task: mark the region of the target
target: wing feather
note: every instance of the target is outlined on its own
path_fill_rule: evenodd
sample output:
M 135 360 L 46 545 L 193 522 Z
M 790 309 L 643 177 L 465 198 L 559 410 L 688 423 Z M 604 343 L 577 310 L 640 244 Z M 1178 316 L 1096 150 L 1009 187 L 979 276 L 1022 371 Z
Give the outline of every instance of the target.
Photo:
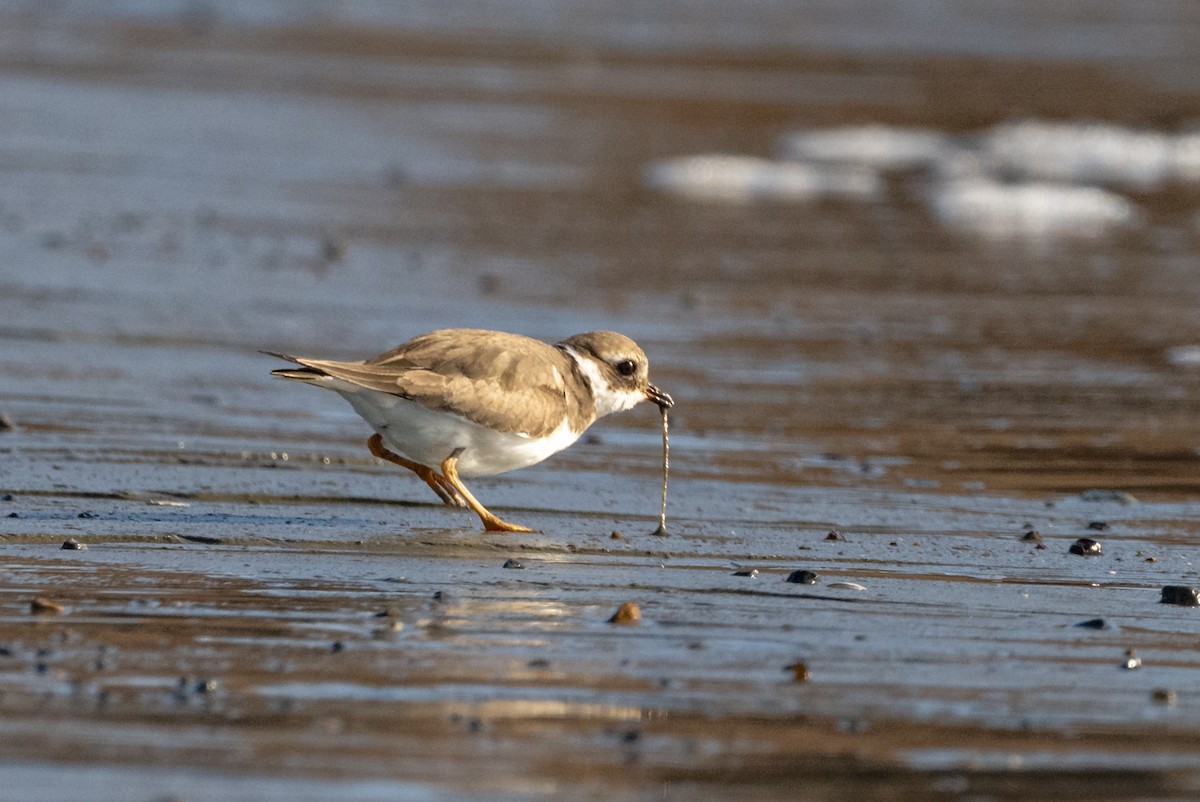
M 435 331 L 415 338 L 371 359 L 351 362 L 292 357 L 284 357 L 299 364 L 366 389 L 405 397 L 433 410 L 453 412 L 479 424 L 502 431 L 537 437 L 548 435 L 561 423 L 568 409 L 564 372 L 571 370 L 565 355 L 553 346 L 523 336 L 483 330 L 455 329 Z

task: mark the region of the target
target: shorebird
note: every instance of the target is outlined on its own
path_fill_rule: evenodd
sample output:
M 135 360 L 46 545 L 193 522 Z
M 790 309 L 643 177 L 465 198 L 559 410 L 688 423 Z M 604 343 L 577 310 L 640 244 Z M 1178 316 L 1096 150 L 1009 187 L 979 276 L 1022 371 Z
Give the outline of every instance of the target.
M 571 445 L 599 418 L 650 400 L 664 410 L 674 405 L 670 396 L 649 382 L 647 355 L 634 341 L 616 332 L 602 331 L 578 334 L 553 345 L 521 335 L 488 330 L 444 329 L 421 335 L 370 359 L 344 362 L 265 352 L 302 366 L 271 371 L 273 375 L 330 389 L 341 395 L 376 431 L 366 442 L 373 455 L 413 471 L 448 505 L 467 506 L 479 516 L 487 532 L 533 532 L 530 528 L 501 520 L 475 499 L 461 477 L 486 476 L 530 466 Z

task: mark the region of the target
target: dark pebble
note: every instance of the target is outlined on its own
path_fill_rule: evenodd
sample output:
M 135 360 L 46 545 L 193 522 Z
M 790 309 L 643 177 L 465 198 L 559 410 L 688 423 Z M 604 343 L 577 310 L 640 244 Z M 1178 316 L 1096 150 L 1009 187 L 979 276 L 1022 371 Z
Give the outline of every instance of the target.
M 61 546 L 61 550 L 87 550 L 88 546 L 84 543 L 82 543 L 72 538 L 69 538 L 63 542 Z
M 502 568 L 507 569 L 523 569 L 525 568 L 524 564 L 517 560 L 512 558 L 509 558 L 503 563 Z
M 531 668 L 549 668 L 550 664 L 549 660 L 539 658 L 528 661 L 527 666 Z
M 345 260 L 347 248 L 344 242 L 333 237 L 327 237 L 321 240 L 320 246 L 321 256 L 324 261 L 331 263 L 339 263 Z
M 1200 606 L 1200 592 L 1195 588 L 1188 586 L 1164 586 L 1162 589 L 1160 603 L 1191 607 Z
M 1086 529 L 1093 531 L 1105 531 L 1109 529 L 1109 524 L 1104 521 L 1090 521 L 1087 525 Z
M 16 427 L 11 420 L 5 415 L 0 415 L 0 433 L 5 433 L 14 431 Z
M 758 575 L 758 569 L 747 569 L 745 570 L 740 570 L 733 572 L 732 576 L 746 577 L 750 577 L 752 578 Z
M 1036 530 L 1031 530 L 1023 535 L 1021 539 L 1022 542 L 1028 542 L 1038 544 L 1042 544 L 1044 540 L 1041 534 Z
M 818 574 L 812 571 L 806 570 L 797 570 L 792 572 L 786 577 L 785 581 L 790 583 L 801 584 L 815 584 L 818 578 Z
M 339 641 L 334 641 L 331 645 L 330 649 L 331 653 L 339 653 L 345 650 L 345 646 L 343 642 Z
M 826 541 L 840 541 L 844 539 L 840 532 L 834 531 L 830 531 L 825 538 Z
M 10 513 L 5 517 L 13 519 L 18 519 L 21 517 L 19 513 L 13 512 L 14 513 Z
M 1089 538 L 1080 538 L 1073 543 L 1069 548 L 1069 553 L 1084 556 L 1098 556 L 1102 554 L 1102 547 L 1099 542 Z
M 0 501 L 10 502 L 15 500 L 15 496 L 11 493 L 7 493 L 0 497 Z
M 1170 688 L 1157 688 L 1152 691 L 1151 697 L 1154 702 L 1170 706 L 1175 705 L 1177 698 L 1177 694 L 1175 690 Z
M 617 530 L 613 530 L 610 535 L 610 539 L 622 539 L 623 536 L 621 532 Z
M 1076 627 L 1100 630 L 1107 629 L 1108 625 L 1104 618 L 1095 618 L 1080 622 L 1074 625 Z
M 85 511 L 78 514 L 78 518 L 85 519 L 91 519 L 96 517 L 95 513 L 89 511 Z

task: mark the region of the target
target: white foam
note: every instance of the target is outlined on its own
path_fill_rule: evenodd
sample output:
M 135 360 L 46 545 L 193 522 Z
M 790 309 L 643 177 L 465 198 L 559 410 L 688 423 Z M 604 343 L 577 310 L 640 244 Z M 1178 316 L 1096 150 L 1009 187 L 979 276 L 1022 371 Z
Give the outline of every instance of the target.
M 1109 124 L 1077 124 L 1024 121 L 996 126 L 983 138 L 982 151 L 993 170 L 1016 178 L 1088 184 L 1095 183 L 1119 186 L 1148 191 L 1172 182 L 1192 182 L 1200 180 L 1200 137 L 1194 134 L 1176 135 L 1153 131 L 1137 130 Z
M 1135 205 L 1118 194 L 1099 188 L 1037 182 L 1010 184 L 985 176 L 959 178 L 935 184 L 930 191 L 930 208 L 937 221 L 951 228 L 997 239 L 1013 238 L 1096 237 L 1135 223 L 1138 216 Z
M 805 201 L 826 198 L 840 198 L 868 200 L 881 196 L 884 190 L 883 182 L 877 174 L 868 170 L 789 162 L 780 162 L 746 156 L 713 154 L 678 158 L 653 163 L 646 169 L 645 178 L 648 186 L 697 200 L 744 202 L 760 200 Z
M 779 146 L 782 157 L 790 160 L 856 165 L 884 171 L 917 169 L 935 164 L 955 149 L 950 138 L 944 134 L 924 129 L 909 129 L 880 125 L 866 125 L 797 131 L 781 137 Z
M 1167 348 L 1164 354 L 1168 362 L 1174 366 L 1190 368 L 1200 367 L 1200 345 L 1192 344 Z
M 1152 192 L 1174 184 L 1200 183 L 1200 132 L 1177 134 L 1102 123 L 1068 123 L 1028 120 L 1001 124 L 973 135 L 958 135 L 926 129 L 896 127 L 880 124 L 794 131 L 779 138 L 780 161 L 733 155 L 697 155 L 650 164 L 645 173 L 648 185 L 689 198 L 725 202 L 818 200 L 831 197 L 849 200 L 881 200 L 890 182 L 914 189 L 924 198 L 935 221 L 947 227 L 992 238 L 1096 237 L 1141 223 L 1141 215 L 1129 193 Z

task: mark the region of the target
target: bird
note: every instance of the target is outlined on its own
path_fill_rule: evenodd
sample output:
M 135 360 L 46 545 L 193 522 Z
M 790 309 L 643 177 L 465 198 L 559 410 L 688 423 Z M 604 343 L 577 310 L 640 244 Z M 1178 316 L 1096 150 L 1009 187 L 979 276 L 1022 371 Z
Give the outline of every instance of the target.
M 334 390 L 375 430 L 366 443 L 372 455 L 415 472 L 446 505 L 468 507 L 479 517 L 486 532 L 534 532 L 530 528 L 502 520 L 481 504 L 467 488 L 461 477 L 489 476 L 533 465 L 572 445 L 597 419 L 651 401 L 665 411 L 675 404 L 670 395 L 650 383 L 647 354 L 632 339 L 613 331 L 595 331 L 575 335 L 553 344 L 514 333 L 454 327 L 422 334 L 376 356 L 353 362 L 293 356 L 269 351 L 263 352 L 301 366 L 272 370 L 274 376 Z

